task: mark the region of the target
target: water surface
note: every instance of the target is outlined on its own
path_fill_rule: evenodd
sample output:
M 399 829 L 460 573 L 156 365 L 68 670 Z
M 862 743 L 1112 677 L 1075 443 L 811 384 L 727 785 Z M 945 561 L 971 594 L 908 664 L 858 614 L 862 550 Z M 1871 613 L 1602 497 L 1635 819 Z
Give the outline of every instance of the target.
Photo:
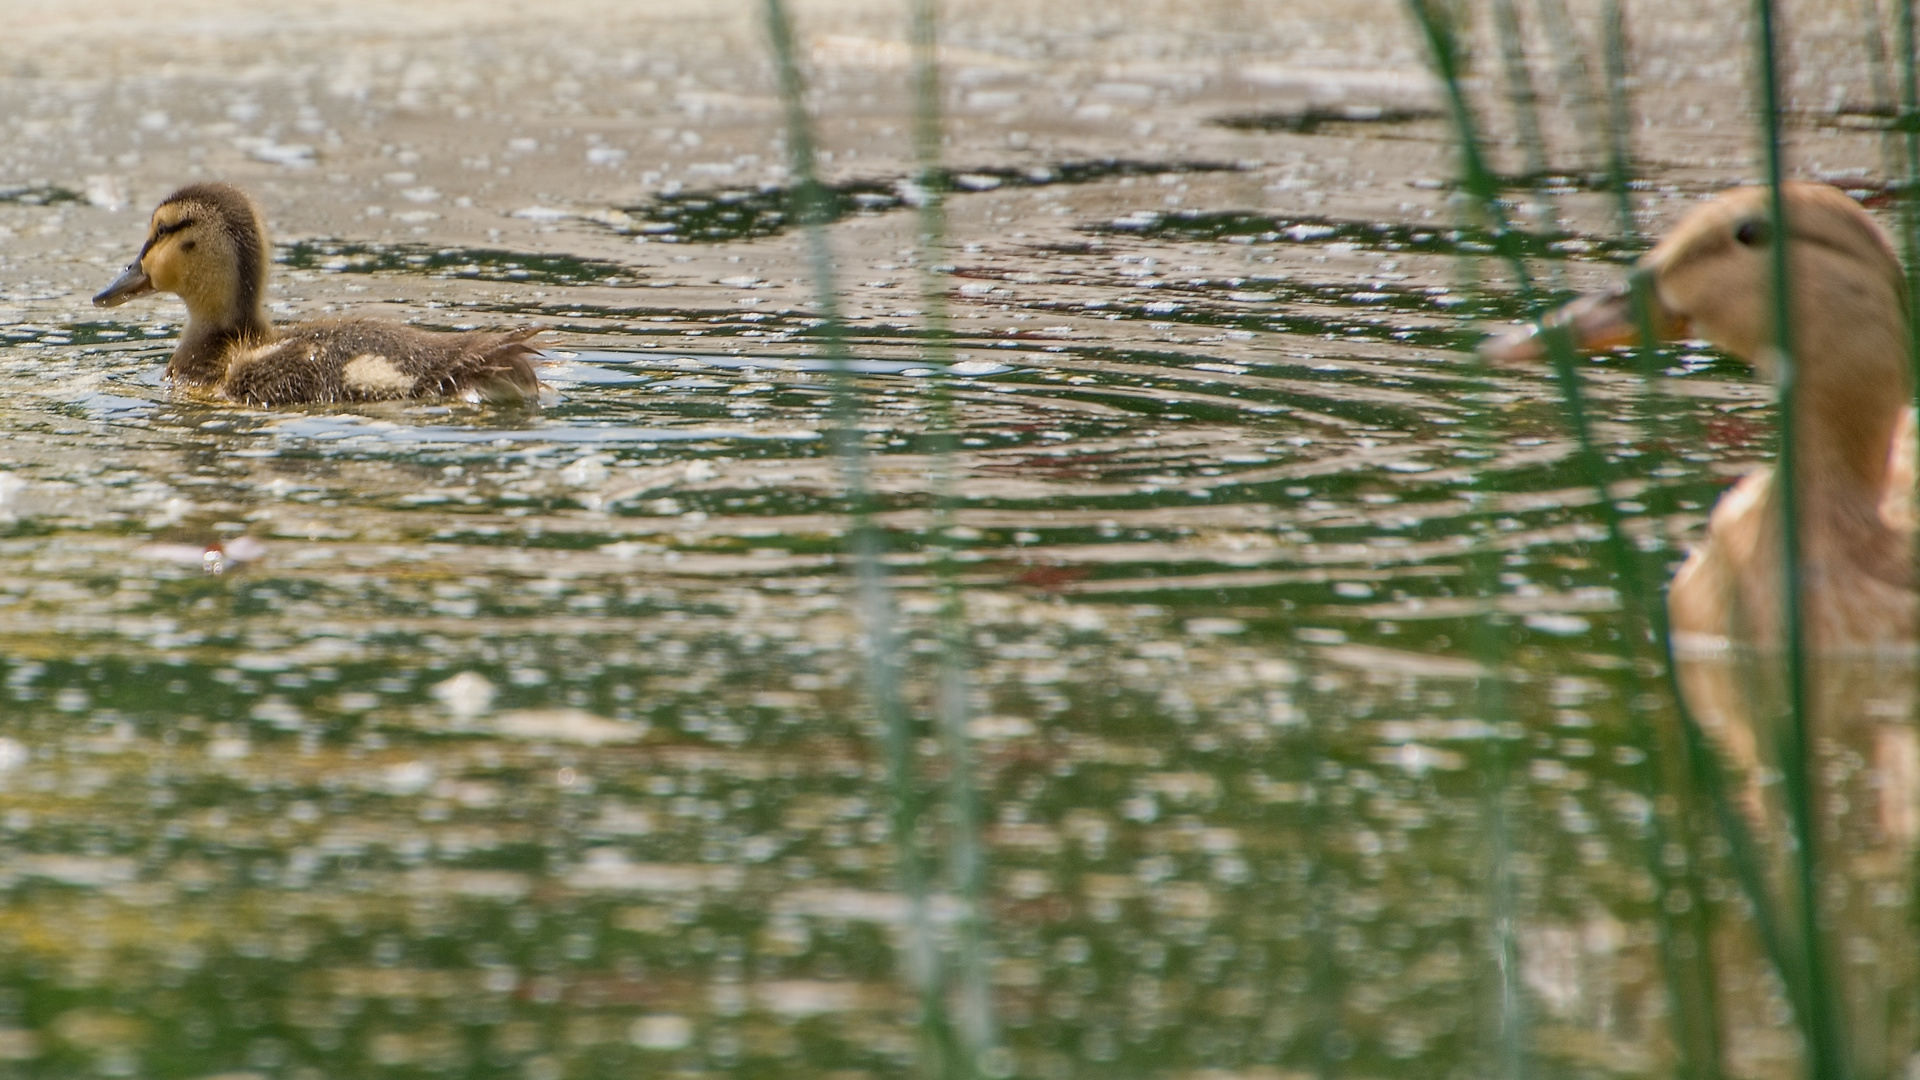
M 276 315 L 373 314 L 442 329 L 544 324 L 556 401 L 524 410 L 432 403 L 260 412 L 194 396 L 159 379 L 182 312 L 156 301 L 98 314 L 79 305 L 137 246 L 139 209 L 110 215 L 82 180 L 0 182 L 8 238 L 0 382 L 0 1060 L 22 1077 L 339 1077 L 910 1076 L 918 1066 L 889 778 L 864 687 L 863 628 L 849 591 L 846 477 L 834 451 L 834 383 L 778 176 L 718 146 L 778 157 L 748 99 L 692 98 L 666 140 L 577 145 L 587 119 L 527 129 L 484 99 L 450 150 L 408 127 L 455 68 L 399 76 L 369 61 L 364 86 L 196 118 L 179 94 L 159 118 L 107 93 L 102 108 L 161 160 L 197 144 L 277 202 Z M 1088 74 L 1068 110 L 1102 132 L 1091 153 L 1029 117 L 962 129 L 954 163 L 956 246 L 941 258 L 956 368 L 931 368 L 909 170 L 884 163 L 837 179 L 835 229 L 874 508 L 901 622 L 904 693 L 917 719 L 932 715 L 943 581 L 959 587 L 974 771 L 986 819 L 988 966 L 1007 1071 L 1028 1077 L 1401 1077 L 1670 1075 L 1673 1060 L 1656 933 L 1647 749 L 1599 512 L 1544 372 L 1478 372 L 1466 350 L 1518 306 L 1474 287 L 1488 243 L 1449 208 L 1444 131 L 1429 109 L 1381 101 L 1208 103 L 1197 136 L 1128 136 L 1186 106 L 1145 82 Z M 1632 362 L 1604 357 L 1585 372 L 1634 535 L 1690 535 L 1726 481 L 1765 456 L 1768 393 L 1728 359 L 1690 346 L 1661 355 L 1667 396 L 1649 406 Z M 1713 863 L 1734 1072 L 1786 1076 L 1796 1054 L 1718 862 Z M 1607 195 L 1563 185 L 1566 215 L 1530 249 L 1558 286 L 1608 281 L 1634 252 L 1603 224 Z M 1696 162 L 1636 196 L 1662 215 L 1720 182 Z M 698 153 L 712 158 L 601 196 L 608 170 Z M 1001 74 L 961 84 L 964 108 L 1009 116 Z M 937 807 L 948 761 L 926 728 L 920 782 Z M 936 883 L 935 932 L 950 937 L 961 899 Z M 846 70 L 849 124 L 878 108 Z M 943 518 L 932 478 L 946 469 L 956 504 Z

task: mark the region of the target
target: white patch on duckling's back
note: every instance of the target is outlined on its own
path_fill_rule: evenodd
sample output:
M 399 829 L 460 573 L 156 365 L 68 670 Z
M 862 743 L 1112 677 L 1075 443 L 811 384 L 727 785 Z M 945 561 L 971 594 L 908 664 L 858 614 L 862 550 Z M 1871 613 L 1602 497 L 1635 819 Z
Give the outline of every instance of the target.
M 401 396 L 411 393 L 415 379 L 403 372 L 385 356 L 366 352 L 354 357 L 343 366 L 342 375 L 345 386 L 351 390 L 372 396 Z

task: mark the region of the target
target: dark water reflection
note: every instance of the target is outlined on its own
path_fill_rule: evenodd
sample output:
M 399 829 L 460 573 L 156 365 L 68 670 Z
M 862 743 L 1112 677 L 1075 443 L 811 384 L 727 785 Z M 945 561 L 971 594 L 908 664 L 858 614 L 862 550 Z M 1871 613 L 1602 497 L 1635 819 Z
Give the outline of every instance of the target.
M 861 691 L 860 629 L 846 596 L 841 474 L 826 440 L 831 388 L 802 311 L 543 308 L 565 331 L 557 404 L 527 414 L 432 405 L 270 415 L 192 400 L 157 384 L 165 326 L 101 323 L 11 327 L 0 371 L 17 389 L 0 408 L 0 921 L 0 1055 L 19 1076 L 351 1076 L 906 1075 L 915 1061 L 914 1006 L 897 973 L 906 906 L 896 887 L 889 789 Z M 1310 261 L 1352 237 L 1187 217 L 1088 227 L 1094 246 L 955 268 L 983 326 L 961 319 L 955 466 L 976 767 L 987 811 L 993 984 L 1013 1067 L 1021 1076 L 1483 1076 L 1497 1057 L 1493 868 L 1508 869 L 1528 1076 L 1663 1075 L 1672 1062 L 1646 847 L 1645 749 L 1632 741 L 1617 599 L 1594 544 L 1601 535 L 1544 382 L 1524 372 L 1479 385 L 1437 348 L 1471 341 L 1481 311 L 1441 286 L 1345 281 Z M 930 379 L 905 316 L 856 323 L 873 474 L 905 622 L 907 694 L 929 714 L 936 616 Z M 1676 356 L 1677 404 L 1711 432 L 1708 447 L 1675 460 L 1634 421 L 1632 381 L 1613 363 L 1591 371 L 1640 532 L 1692 526 L 1765 434 L 1757 390 L 1708 357 Z M 321 244 L 286 256 L 313 273 L 619 275 L 619 267 Z M 1731 913 L 1722 925 L 1741 1068 L 1784 1076 L 1794 1053 L 1771 989 Z M 1879 860 L 1848 895 L 1888 927 L 1872 947 L 1906 956 L 1909 832 L 1844 859 Z M 1494 656 L 1470 647 L 1481 614 L 1462 556 L 1474 547 L 1498 558 Z M 1187 265 L 1261 244 L 1282 260 L 1269 281 Z M 1871 723 L 1846 758 L 1855 784 L 1887 784 Z M 475 302 L 420 313 L 448 327 L 509 314 Z M 1503 713 L 1480 709 L 1475 686 L 1497 670 L 1509 688 Z M 1911 988 L 1910 964 L 1878 967 L 1890 1000 Z M 1911 737 L 1882 756 L 1915 772 Z

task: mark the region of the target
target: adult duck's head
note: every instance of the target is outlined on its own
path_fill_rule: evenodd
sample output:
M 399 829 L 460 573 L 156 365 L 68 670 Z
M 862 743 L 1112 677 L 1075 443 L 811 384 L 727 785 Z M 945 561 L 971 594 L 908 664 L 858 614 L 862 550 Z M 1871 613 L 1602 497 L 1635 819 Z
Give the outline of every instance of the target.
M 1900 265 L 1885 234 L 1849 196 L 1825 184 L 1797 182 L 1784 185 L 1795 354 L 1806 377 L 1831 364 L 1868 365 L 1862 376 L 1904 380 L 1906 291 Z M 1636 264 L 1633 275 L 1644 283 L 1654 333 L 1663 340 L 1702 338 L 1773 374 L 1773 229 L 1769 193 L 1763 186 L 1731 190 L 1696 208 Z M 1580 350 L 1597 351 L 1638 341 L 1641 332 L 1633 307 L 1631 281 L 1579 299 L 1548 317 L 1548 325 L 1566 325 Z M 1495 362 L 1537 360 L 1546 353 L 1543 337 L 1531 328 L 1494 338 L 1481 347 L 1482 354 Z M 1890 359 L 1899 370 L 1885 370 Z
M 1883 495 L 1892 441 L 1909 397 L 1906 287 L 1899 263 L 1885 234 L 1850 197 L 1826 184 L 1796 183 L 1783 185 L 1793 338 L 1796 444 L 1812 497 L 1847 499 L 1869 506 Z M 1578 349 L 1594 351 L 1639 340 L 1632 284 L 1642 284 L 1654 335 L 1663 340 L 1701 338 L 1749 362 L 1771 377 L 1777 374 L 1773 295 L 1773 232 L 1768 189 L 1752 186 L 1727 192 L 1695 209 L 1637 263 L 1629 282 L 1573 302 L 1548 317 L 1547 326 L 1568 329 Z M 1490 340 L 1480 352 L 1494 362 L 1538 360 L 1547 352 L 1545 334 L 1527 328 Z
M 265 231 L 258 208 L 241 189 L 224 183 L 202 183 L 184 187 L 167 197 L 152 214 L 144 243 L 134 261 L 93 300 L 97 306 L 112 307 L 149 292 L 167 292 L 180 296 L 189 309 L 190 320 L 221 328 L 265 330 L 266 322 L 263 305 L 268 265 Z

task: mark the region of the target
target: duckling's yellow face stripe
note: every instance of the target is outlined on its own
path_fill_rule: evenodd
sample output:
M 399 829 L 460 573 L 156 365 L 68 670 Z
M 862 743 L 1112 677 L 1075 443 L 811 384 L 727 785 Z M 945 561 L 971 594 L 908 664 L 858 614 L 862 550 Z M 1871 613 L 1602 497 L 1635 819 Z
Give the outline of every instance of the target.
M 186 279 L 187 262 L 198 247 L 198 238 L 195 234 L 196 219 L 191 207 L 178 204 L 169 204 L 156 211 L 150 226 L 149 234 L 138 261 L 157 290 L 179 294 Z

